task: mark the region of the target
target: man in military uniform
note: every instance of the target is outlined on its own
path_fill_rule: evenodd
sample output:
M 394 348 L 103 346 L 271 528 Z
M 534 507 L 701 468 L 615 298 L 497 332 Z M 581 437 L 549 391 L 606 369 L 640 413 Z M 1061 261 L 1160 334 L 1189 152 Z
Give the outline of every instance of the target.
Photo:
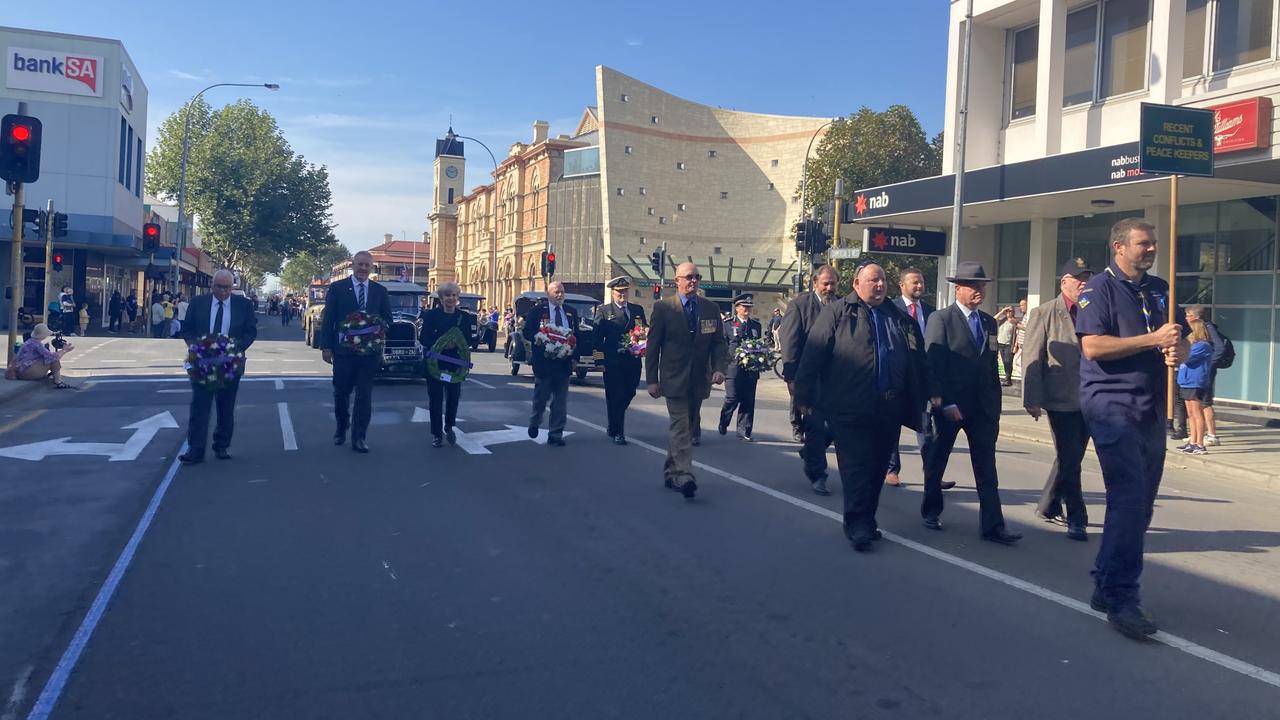
M 1137 218 L 1125 218 L 1113 225 L 1110 238 L 1114 258 L 1107 268 L 1090 279 L 1079 295 L 1075 330 L 1080 339 L 1080 406 L 1101 467 L 1106 493 L 1106 512 L 1101 546 L 1093 569 L 1094 589 L 1090 606 L 1107 614 L 1110 625 L 1127 636 L 1139 639 L 1155 634 L 1158 628 L 1141 610 L 1138 580 L 1142 572 L 1145 533 L 1150 524 L 1165 462 L 1166 392 L 1167 368 L 1181 364 L 1188 350 L 1186 319 L 1168 305 L 1168 282 L 1147 274 L 1156 260 L 1155 226 Z
M 792 425 L 795 438 L 804 443 L 800 453 L 804 463 L 804 472 L 814 492 L 820 495 L 828 495 L 826 449 L 831 443 L 820 407 L 815 409 L 807 416 L 800 415 L 795 400 L 795 377 L 801 361 L 809 331 L 822 309 L 837 300 L 838 273 L 833 267 L 825 265 L 815 270 L 812 276 L 812 291 L 799 294 L 789 305 L 779 329 L 784 378 L 792 397 Z
M 743 440 L 751 443 L 757 385 L 760 372 L 743 368 L 738 364 L 736 354 L 743 341 L 748 339 L 761 340 L 763 335 L 760 322 L 752 318 L 753 294 L 745 293 L 734 298 L 735 318 L 725 327 L 729 351 L 729 361 L 726 372 L 725 399 L 720 415 L 718 430 L 721 435 L 725 435 L 736 409 L 737 413 L 737 436 Z
M 526 313 L 523 336 L 531 346 L 530 363 L 533 367 L 535 382 L 528 432 L 529 438 L 537 438 L 539 426 L 548 401 L 550 405 L 547 445 L 553 447 L 564 446 L 563 433 L 566 422 L 569 378 L 575 368 L 576 360 L 572 353 L 564 357 L 553 357 L 547 354 L 545 342 L 538 337 L 544 322 L 568 336 L 573 334 L 580 324 L 576 310 L 565 302 L 565 289 L 561 282 L 553 281 L 547 285 L 547 299 Z
M 634 327 L 647 325 L 644 308 L 627 300 L 631 285 L 629 278 L 620 276 L 608 281 L 607 287 L 611 291 L 612 301 L 597 307 L 594 317 L 594 337 L 593 348 L 603 355 L 605 394 L 609 437 L 618 445 L 626 445 L 625 430 L 625 414 L 636 393 L 641 374 L 642 360 L 622 347 L 623 338 L 629 336 Z

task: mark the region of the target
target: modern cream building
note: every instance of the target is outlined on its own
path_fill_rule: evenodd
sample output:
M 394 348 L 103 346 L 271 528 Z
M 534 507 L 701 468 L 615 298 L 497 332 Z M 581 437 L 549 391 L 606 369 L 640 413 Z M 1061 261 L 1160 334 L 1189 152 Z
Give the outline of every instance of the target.
M 1157 275 L 1169 276 L 1170 179 L 1139 172 L 1139 121 L 1142 102 L 1214 109 L 1216 177 L 1180 180 L 1176 286 L 1178 303 L 1204 303 L 1238 350 L 1235 365 L 1217 375 L 1217 397 L 1261 404 L 1280 405 L 1280 299 L 1277 295 L 1277 205 L 1280 200 L 1280 157 L 1274 121 L 1280 90 L 1279 0 L 1098 0 L 1078 3 L 1061 0 L 975 0 L 966 150 L 965 222 L 960 234 L 959 259 L 981 261 L 997 278 L 992 306 L 1027 297 L 1033 306 L 1057 294 L 1056 271 L 1066 259 L 1080 257 L 1099 270 L 1109 263 L 1108 230 L 1118 218 L 1145 216 L 1160 229 L 1162 246 Z M 951 230 L 954 154 L 947 152 L 942 176 L 857 191 L 850 208 L 855 222 Z M 966 1 L 950 3 L 945 138 L 956 139 Z
M 455 278 L 466 291 L 484 294 L 489 304 L 506 305 L 520 291 L 543 288 L 538 268 L 542 250 L 552 248 L 557 256 L 557 278 L 567 282 L 570 291 L 604 297 L 604 281 L 619 274 L 633 277 L 635 300 L 650 303 L 656 278 L 648 256 L 665 241 L 670 262 L 664 274 L 669 293 L 675 264 L 688 259 L 699 263 L 707 296 L 724 302 L 742 290 L 780 296 L 790 287 L 799 265 L 789 230 L 801 213 L 798 192 L 806 150 L 828 119 L 767 115 L 720 109 L 683 100 L 604 66 L 596 67 L 596 104 L 585 109 L 572 133 L 551 137 L 547 123 L 536 121 L 530 141 L 515 143 L 495 173 L 495 181 L 448 201 L 448 187 L 462 175 L 462 141 L 437 143 L 437 183 L 436 204 L 430 216 L 439 252 L 430 283 Z M 441 174 L 451 165 L 458 168 L 455 179 Z

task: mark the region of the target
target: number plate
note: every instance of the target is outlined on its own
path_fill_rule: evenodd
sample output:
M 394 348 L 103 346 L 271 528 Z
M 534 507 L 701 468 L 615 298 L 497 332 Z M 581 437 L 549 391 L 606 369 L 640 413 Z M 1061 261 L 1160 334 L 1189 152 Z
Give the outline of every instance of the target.
M 390 348 L 386 350 L 386 355 L 390 357 L 414 357 L 419 355 L 418 351 L 412 348 Z

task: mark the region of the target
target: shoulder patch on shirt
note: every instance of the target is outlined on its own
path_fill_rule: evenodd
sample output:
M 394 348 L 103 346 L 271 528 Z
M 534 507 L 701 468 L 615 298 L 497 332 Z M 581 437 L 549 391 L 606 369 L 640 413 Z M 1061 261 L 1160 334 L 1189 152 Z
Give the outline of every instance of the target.
M 1082 293 L 1077 301 L 1077 305 L 1082 308 L 1087 307 L 1090 301 L 1089 299 L 1085 297 Z

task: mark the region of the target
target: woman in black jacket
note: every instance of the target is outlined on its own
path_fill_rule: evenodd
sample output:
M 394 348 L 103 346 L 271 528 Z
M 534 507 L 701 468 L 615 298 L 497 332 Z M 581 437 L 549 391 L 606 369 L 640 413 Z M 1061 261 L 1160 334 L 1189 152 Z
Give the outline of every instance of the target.
M 453 428 L 460 398 L 461 382 L 451 382 L 453 374 L 464 366 L 447 360 L 460 358 L 463 351 L 460 347 L 450 347 L 441 351 L 435 359 L 440 371 L 437 376 L 427 375 L 431 430 L 433 436 L 432 447 L 442 447 L 442 433 L 451 445 L 457 443 Z M 462 336 L 461 345 L 464 349 L 475 331 L 475 317 L 459 307 L 459 286 L 452 282 L 446 282 L 439 287 L 440 306 L 426 312 L 422 317 L 420 341 L 429 360 L 438 340 L 453 328 L 458 328 Z

